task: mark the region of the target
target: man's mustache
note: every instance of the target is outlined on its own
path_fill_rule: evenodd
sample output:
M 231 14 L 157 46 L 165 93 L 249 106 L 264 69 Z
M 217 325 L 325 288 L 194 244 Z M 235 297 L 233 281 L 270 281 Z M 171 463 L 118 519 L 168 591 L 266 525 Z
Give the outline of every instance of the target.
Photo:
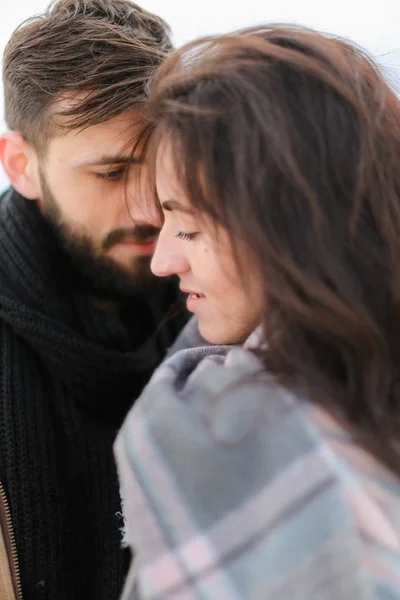
M 127 242 L 136 243 L 142 243 L 159 235 L 160 229 L 154 227 L 150 225 L 144 225 L 142 226 L 136 226 L 131 229 L 116 229 L 109 233 L 103 242 L 103 250 L 106 251 L 116 244 Z

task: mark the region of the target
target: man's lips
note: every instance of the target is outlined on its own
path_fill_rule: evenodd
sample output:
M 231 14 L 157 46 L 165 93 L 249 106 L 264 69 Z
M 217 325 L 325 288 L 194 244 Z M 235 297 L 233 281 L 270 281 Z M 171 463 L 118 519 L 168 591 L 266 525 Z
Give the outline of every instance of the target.
M 120 243 L 121 246 L 131 249 L 135 254 L 142 254 L 144 255 L 153 253 L 157 242 L 157 237 L 153 237 L 140 240 L 134 240 L 130 239 L 122 240 Z

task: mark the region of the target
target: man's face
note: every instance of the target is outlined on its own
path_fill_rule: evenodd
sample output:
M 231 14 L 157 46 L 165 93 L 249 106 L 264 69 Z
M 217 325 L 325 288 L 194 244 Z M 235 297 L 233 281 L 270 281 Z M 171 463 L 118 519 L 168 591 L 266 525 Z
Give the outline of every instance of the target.
M 142 290 L 152 278 L 149 266 L 158 233 L 158 229 L 148 223 L 152 220 L 151 212 L 153 204 L 138 187 L 139 179 L 137 165 L 128 163 L 135 139 L 140 131 L 139 112 L 129 111 L 104 123 L 93 126 L 83 131 L 70 131 L 49 141 L 44 157 L 38 159 L 38 170 L 41 192 L 38 202 L 43 215 L 50 224 L 83 276 L 89 290 L 103 298 L 118 300 Z

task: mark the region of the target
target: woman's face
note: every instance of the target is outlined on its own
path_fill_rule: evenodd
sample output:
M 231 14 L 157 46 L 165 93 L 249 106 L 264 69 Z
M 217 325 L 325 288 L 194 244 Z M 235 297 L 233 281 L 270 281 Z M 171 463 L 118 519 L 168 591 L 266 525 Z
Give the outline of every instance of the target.
M 216 344 L 231 344 L 243 342 L 260 322 L 262 299 L 261 289 L 257 279 L 249 269 L 241 269 L 246 275 L 245 282 L 237 267 L 228 234 L 224 229 L 218 228 L 208 219 L 194 210 L 182 190 L 176 176 L 169 148 L 165 144 L 160 147 L 157 159 L 157 191 L 165 218 L 151 266 L 153 273 L 158 276 L 178 275 L 182 291 L 186 293 L 188 310 L 196 314 L 201 335 L 210 342 Z

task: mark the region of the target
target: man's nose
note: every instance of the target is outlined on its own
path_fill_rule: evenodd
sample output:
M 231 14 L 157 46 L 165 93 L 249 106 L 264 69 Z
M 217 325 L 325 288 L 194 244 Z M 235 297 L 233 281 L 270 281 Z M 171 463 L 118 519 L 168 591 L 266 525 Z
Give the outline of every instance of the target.
M 161 207 L 155 194 L 150 188 L 145 179 L 139 179 L 139 181 L 135 181 L 130 190 L 128 197 L 125 196 L 125 205 L 128 210 L 130 218 L 137 224 L 142 225 L 151 225 L 159 229 L 162 227 L 163 221 L 163 216 Z

